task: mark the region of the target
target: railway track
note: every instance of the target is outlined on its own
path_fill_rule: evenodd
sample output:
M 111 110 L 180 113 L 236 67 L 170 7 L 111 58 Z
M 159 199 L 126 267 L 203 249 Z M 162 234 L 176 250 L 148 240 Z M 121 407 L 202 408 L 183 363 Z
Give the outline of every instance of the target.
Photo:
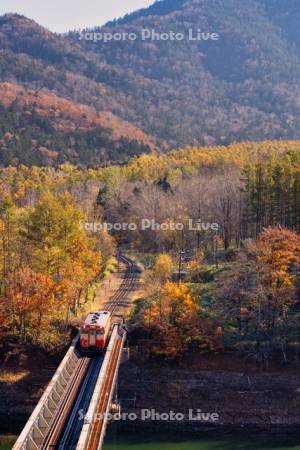
M 65 419 L 72 409 L 80 387 L 81 381 L 85 375 L 88 367 L 90 363 L 90 358 L 84 357 L 79 360 L 78 366 L 74 372 L 63 395 L 60 400 L 58 407 L 58 412 L 53 418 L 50 423 L 49 431 L 46 435 L 40 448 L 43 450 L 53 449 L 57 448 L 57 444 L 59 437 L 63 430 Z
M 105 308 L 113 314 L 120 305 L 120 302 L 124 300 L 130 291 L 134 290 L 135 285 L 136 281 L 136 276 L 137 268 L 134 262 L 130 259 L 123 256 L 119 256 L 121 261 L 126 264 L 127 268 L 125 272 L 124 278 L 119 288 L 115 294 L 105 303 Z
M 116 345 L 115 345 L 110 363 L 99 400 L 96 412 L 96 420 L 94 420 L 92 427 L 87 445 L 86 450 L 98 450 L 99 444 L 101 437 L 104 424 L 105 416 L 109 406 L 109 397 L 108 393 L 110 392 L 112 388 L 115 375 L 116 368 L 118 363 L 119 354 L 121 345 L 121 340 L 119 340 Z
M 56 446 L 57 450 L 66 450 L 64 449 L 72 450 L 76 449 L 76 445 L 84 422 L 83 417 L 87 412 L 88 408 L 95 386 L 103 360 L 103 356 L 99 356 L 91 359 L 83 380 L 82 380 L 80 388 L 73 407 L 60 438 Z
M 49 431 L 40 447 L 41 450 L 48 450 L 52 449 L 61 450 L 75 450 L 84 421 L 79 413 L 81 411 L 84 415 L 87 411 L 102 364 L 104 356 L 101 355 L 93 358 L 87 357 L 80 358 L 78 365 L 63 395 L 60 400 L 57 413 L 50 423 Z M 132 260 L 120 255 L 120 259 L 126 266 L 124 277 L 119 288 L 113 296 L 106 302 L 105 308 L 113 314 L 124 300 L 130 291 L 134 289 L 136 281 L 135 277 L 137 269 L 135 264 Z M 105 383 L 111 383 L 117 363 L 117 355 L 120 349 L 116 346 L 109 370 L 108 377 Z M 100 403 L 101 407 L 105 408 L 105 401 L 109 401 L 106 393 L 109 385 L 105 385 Z M 98 437 L 99 430 L 92 434 Z M 90 449 L 98 447 L 89 447 Z

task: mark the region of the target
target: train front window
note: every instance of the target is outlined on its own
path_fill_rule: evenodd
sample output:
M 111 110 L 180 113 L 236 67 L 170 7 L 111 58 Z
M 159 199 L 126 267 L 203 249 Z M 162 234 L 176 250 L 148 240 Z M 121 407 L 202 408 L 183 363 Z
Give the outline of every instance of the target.
M 101 329 L 97 331 L 97 335 L 104 335 L 105 331 L 104 328 L 101 328 Z

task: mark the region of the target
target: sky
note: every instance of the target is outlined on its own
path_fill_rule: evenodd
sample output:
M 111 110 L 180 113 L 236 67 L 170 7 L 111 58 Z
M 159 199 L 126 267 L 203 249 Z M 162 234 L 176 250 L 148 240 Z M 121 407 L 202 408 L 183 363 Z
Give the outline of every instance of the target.
M 114 18 L 120 17 L 137 9 L 149 6 L 155 0 L 0 0 L 0 15 L 8 13 L 18 13 L 26 16 L 34 20 L 52 31 L 63 32 L 70 30 L 92 26 L 101 25 Z

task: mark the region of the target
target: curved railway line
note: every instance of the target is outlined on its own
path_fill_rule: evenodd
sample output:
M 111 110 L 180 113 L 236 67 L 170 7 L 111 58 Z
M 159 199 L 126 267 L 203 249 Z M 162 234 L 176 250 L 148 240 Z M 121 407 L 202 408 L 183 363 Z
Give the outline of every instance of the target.
M 40 447 L 41 450 L 57 449 L 55 450 L 75 450 L 82 427 L 84 422 L 79 414 L 79 410 L 84 414 L 87 412 L 104 357 L 105 356 L 101 355 L 93 358 L 85 356 L 80 358 L 78 365 L 59 403 L 58 411 L 50 424 L 50 429 Z M 125 266 L 124 276 L 119 288 L 111 298 L 106 303 L 104 308 L 114 314 L 119 306 L 123 306 L 129 293 L 134 290 L 136 283 L 136 275 L 138 271 L 137 267 L 133 261 L 126 257 L 120 255 L 119 259 Z M 107 407 L 108 397 L 105 391 L 106 385 L 109 386 L 113 379 L 117 364 L 117 355 L 119 351 L 118 344 L 115 349 L 109 369 L 108 375 L 102 396 L 99 403 L 99 412 L 101 413 Z M 91 437 L 88 446 L 89 450 L 98 448 L 95 443 L 99 434 L 99 428 L 101 424 L 97 421 L 93 427 Z
M 121 255 L 119 258 L 127 267 L 126 272 L 125 270 L 124 278 L 118 290 L 109 300 L 105 305 L 105 309 L 109 311 L 113 314 L 120 305 L 121 302 L 124 301 L 129 292 L 134 290 L 136 279 L 137 267 L 134 262 L 130 259 Z

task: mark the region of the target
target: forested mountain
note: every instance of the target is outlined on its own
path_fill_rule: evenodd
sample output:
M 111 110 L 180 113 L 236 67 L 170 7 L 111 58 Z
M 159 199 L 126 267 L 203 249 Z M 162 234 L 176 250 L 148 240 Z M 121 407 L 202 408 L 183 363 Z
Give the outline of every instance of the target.
M 67 100 L 50 93 L 25 89 L 18 85 L 9 83 L 0 83 L 0 164 L 5 165 L 22 163 L 28 165 L 57 165 L 67 161 L 77 165 L 87 166 L 85 165 L 95 166 L 107 163 L 111 161 L 122 162 L 135 155 L 148 152 L 155 147 L 154 142 L 137 128 L 107 112 L 98 112 L 93 108 Z
M 121 160 L 132 154 L 142 152 L 144 145 L 148 150 L 158 144 L 161 149 L 193 144 L 212 145 L 244 140 L 277 139 L 295 139 L 300 137 L 300 33 L 298 29 L 300 5 L 294 0 L 186 0 L 162 0 L 147 8 L 109 23 L 100 29 L 71 32 L 63 36 L 52 33 L 26 18 L 18 15 L 5 15 L 0 18 L 0 83 L 8 82 L 38 93 L 67 100 L 76 107 L 86 105 L 97 115 L 107 118 L 95 127 L 119 130 L 119 123 L 126 131 L 125 136 L 111 137 L 106 142 L 88 138 L 91 131 L 81 130 L 81 124 L 76 125 L 86 142 L 75 148 L 65 143 L 62 150 L 58 148 L 61 137 L 46 143 L 49 136 L 41 138 L 40 145 L 60 154 L 60 160 L 70 160 L 74 163 L 100 164 L 108 159 Z M 152 29 L 159 33 L 179 32 L 185 36 L 182 40 L 141 39 L 142 29 Z M 112 40 L 108 42 L 90 40 L 99 33 L 135 33 L 138 39 Z M 13 150 L 8 153 L 2 147 L 0 163 L 5 165 L 14 159 L 23 162 L 22 151 Z M 218 40 L 188 40 L 189 29 L 195 34 L 199 28 L 204 33 L 217 33 Z M 15 124 L 9 123 L 7 107 L 1 113 L 1 133 L 14 133 Z M 57 133 L 62 133 L 69 143 L 73 129 L 58 130 L 52 114 L 45 114 Z M 26 112 L 24 120 L 29 125 L 32 120 Z M 111 151 L 110 140 L 119 148 Z M 95 149 L 97 156 L 92 156 Z

